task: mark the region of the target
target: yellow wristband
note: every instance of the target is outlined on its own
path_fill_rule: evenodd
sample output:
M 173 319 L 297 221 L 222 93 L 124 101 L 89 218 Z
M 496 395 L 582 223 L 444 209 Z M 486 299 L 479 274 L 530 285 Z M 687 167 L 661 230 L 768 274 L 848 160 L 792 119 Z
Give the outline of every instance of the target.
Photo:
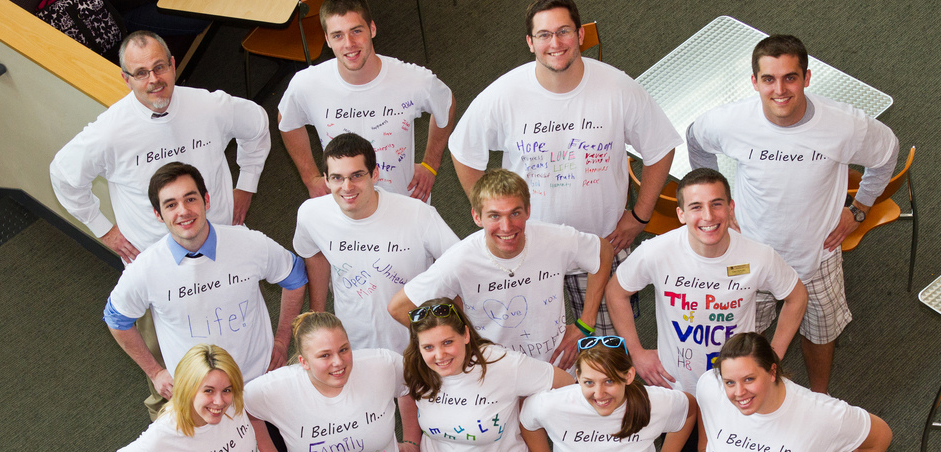
M 428 170 L 435 176 L 437 176 L 437 171 L 431 167 L 431 166 L 424 162 L 421 162 L 421 166 L 425 167 Z

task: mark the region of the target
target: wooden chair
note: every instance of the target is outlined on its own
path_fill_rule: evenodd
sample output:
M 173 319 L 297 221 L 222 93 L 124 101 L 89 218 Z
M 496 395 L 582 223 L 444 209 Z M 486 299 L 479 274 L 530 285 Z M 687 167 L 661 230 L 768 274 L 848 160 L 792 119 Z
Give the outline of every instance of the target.
M 676 209 L 677 206 L 676 191 L 678 183 L 670 179 L 664 187 L 656 204 L 649 222 L 645 227 L 644 231 L 655 235 L 659 235 L 682 226 L 677 216 Z M 640 180 L 634 172 L 632 165 L 634 158 L 629 158 L 628 164 L 631 181 L 639 188 L 641 184 Z
M 895 221 L 901 218 L 910 218 L 912 222 L 912 234 L 910 254 L 908 285 L 908 291 L 911 291 L 914 267 L 917 247 L 918 219 L 914 191 L 911 178 L 911 168 L 916 148 L 912 146 L 904 168 L 890 180 L 883 193 L 875 201 L 866 218 L 853 233 L 848 236 L 842 243 L 842 251 L 846 252 L 856 248 L 866 233 L 875 228 Z M 902 188 L 903 184 L 907 185 L 911 209 L 910 213 L 903 214 L 899 206 L 891 198 L 898 190 Z M 861 174 L 857 171 L 851 169 L 849 176 L 848 195 L 854 198 L 858 190 Z
M 589 49 L 595 46 L 598 46 L 598 60 L 602 62 L 602 47 L 596 21 L 582 24 L 582 28 L 584 29 L 584 37 L 582 45 L 580 47 L 580 52 L 584 52 Z
M 291 61 L 306 62 L 308 66 L 321 55 L 325 40 L 325 34 L 320 23 L 319 10 L 323 0 L 301 0 L 298 5 L 297 17 L 293 18 L 288 26 L 280 29 L 259 27 L 254 28 L 242 41 L 242 46 L 245 51 L 245 70 L 246 86 L 250 99 L 253 95 L 250 82 L 250 55 L 254 54 Z
M 176 73 L 176 78 L 177 82 L 181 82 L 181 78 L 183 78 L 184 74 L 188 75 L 186 71 L 189 64 L 193 59 L 202 42 L 212 27 L 213 23 L 210 23 L 204 30 L 194 37 L 182 58 L 177 62 Z

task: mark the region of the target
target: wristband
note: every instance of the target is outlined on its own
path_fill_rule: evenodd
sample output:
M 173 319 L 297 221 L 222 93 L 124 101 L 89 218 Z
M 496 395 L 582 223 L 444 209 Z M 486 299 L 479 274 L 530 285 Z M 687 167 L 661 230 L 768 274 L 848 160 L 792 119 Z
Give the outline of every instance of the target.
M 631 210 L 631 213 L 635 220 L 644 225 L 648 224 L 650 220 L 645 221 L 640 218 L 635 212 L 632 208 Z
M 595 328 L 590 327 L 586 324 L 580 319 L 577 319 L 575 323 L 576 327 L 586 336 L 590 336 L 594 333 L 595 329 Z
M 422 166 L 428 170 L 435 176 L 437 176 L 437 171 L 431 167 L 431 166 L 424 162 L 421 162 L 421 166 Z

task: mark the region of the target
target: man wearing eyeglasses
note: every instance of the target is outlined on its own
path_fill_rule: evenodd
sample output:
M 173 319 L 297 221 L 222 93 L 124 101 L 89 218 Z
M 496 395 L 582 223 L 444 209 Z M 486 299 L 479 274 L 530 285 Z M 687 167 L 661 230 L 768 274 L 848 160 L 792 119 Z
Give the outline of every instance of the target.
M 334 313 L 344 322 L 352 349 L 385 348 L 402 354 L 408 343 L 408 332 L 387 315 L 387 306 L 393 295 L 459 240 L 433 207 L 418 200 L 375 187 L 379 177 L 376 154 L 369 141 L 353 133 L 344 133 L 333 138 L 324 150 L 324 178 L 333 195 L 308 199 L 299 207 L 294 243 L 296 252 L 306 260 L 312 311 L 325 311 L 329 281 L 333 281 Z
M 221 91 L 211 93 L 205 90 L 175 86 L 175 62 L 162 38 L 150 31 L 137 31 L 126 37 L 119 50 L 122 78 L 132 92 L 113 105 L 60 150 L 50 164 L 50 175 L 53 188 L 60 203 L 127 264 L 133 261 L 139 253 L 167 234 L 166 226 L 155 218 L 147 193 L 149 180 L 158 168 L 170 162 L 182 162 L 194 165 L 202 174 L 212 199 L 213 209 L 207 213 L 209 220 L 220 225 L 242 224 L 244 220 L 270 148 L 267 114 L 261 107 L 248 100 L 233 97 Z M 92 193 L 92 182 L 99 175 L 107 180 L 116 222 L 112 223 L 100 210 L 98 198 Z M 152 353 L 159 359 L 160 352 L 149 311 L 137 324 Z M 238 184 L 233 190 L 232 176 L 224 154 L 225 148 L 234 137 L 237 144 L 237 159 L 240 169 Z M 153 387 L 151 397 L 146 401 L 153 419 L 164 402 Z
M 210 220 L 217 224 L 242 224 L 244 220 L 270 148 L 267 114 L 261 107 L 248 100 L 233 97 L 221 91 L 211 93 L 205 90 L 175 86 L 175 61 L 161 37 L 149 31 L 138 31 L 129 35 L 120 46 L 120 59 L 123 79 L 132 92 L 114 104 L 59 151 L 50 166 L 52 184 L 58 199 L 69 212 L 84 224 L 126 263 L 133 261 L 140 251 L 154 243 L 168 232 L 163 223 L 155 220 L 147 196 L 147 183 L 156 169 L 169 162 L 178 161 L 195 165 L 203 175 L 213 200 Z M 116 226 L 99 210 L 99 201 L 92 191 L 92 182 L 98 175 L 107 179 L 116 221 Z M 225 148 L 234 137 L 237 143 L 237 159 L 240 169 L 238 183 L 233 191 L 232 176 L 224 155 Z
M 645 241 L 616 269 L 616 276 L 608 282 L 606 293 L 612 318 L 619 334 L 624 338 L 638 374 L 648 384 L 680 389 L 695 396 L 697 380 L 712 364 L 726 340 L 736 333 L 756 331 L 756 297 L 759 290 L 769 291 L 785 301 L 772 344 L 779 357 L 783 356 L 798 328 L 807 305 L 807 292 L 797 273 L 770 247 L 748 239 L 729 229 L 734 217 L 734 207 L 727 179 L 715 170 L 699 169 L 691 172 L 680 181 L 677 190 L 677 217 L 685 226 Z M 639 340 L 628 298 L 648 285 L 654 285 L 656 302 L 657 348 L 645 350 Z
M 318 173 L 306 125 L 314 125 L 323 147 L 339 133 L 354 132 L 368 139 L 374 146 L 377 156 L 378 186 L 387 191 L 427 201 L 437 174 L 443 151 L 454 125 L 455 103 L 451 90 L 430 71 L 422 67 L 375 53 L 372 40 L 378 33 L 365 0 L 324 0 L 320 10 L 320 18 L 328 45 L 337 58 L 298 72 L 291 81 L 279 105 L 279 127 L 286 147 L 311 197 L 321 196 L 330 192 L 330 188 Z M 415 121 L 424 112 L 432 114 L 423 159 L 418 161 L 414 133 Z
M 527 32 L 526 41 L 536 61 L 521 66 L 500 77 L 472 102 L 448 141 L 459 180 L 468 196 L 488 164 L 489 150 L 503 150 L 503 166 L 524 177 L 532 190 L 532 219 L 550 223 L 564 224 L 599 236 L 610 242 L 617 254 L 615 262 L 622 261 L 628 248 L 649 219 L 673 159 L 673 148 L 683 142 L 665 115 L 641 86 L 620 70 L 592 59 L 582 57 L 579 50 L 584 35 L 577 7 L 572 0 L 535 0 L 528 6 L 526 18 Z M 628 198 L 629 178 L 626 145 L 631 145 L 644 159 L 643 181 L 638 199 L 632 210 L 625 210 Z M 574 301 L 575 314 L 580 315 L 586 287 L 586 275 L 581 273 L 566 277 L 566 291 Z M 599 334 L 614 333 L 603 304 L 596 325 Z

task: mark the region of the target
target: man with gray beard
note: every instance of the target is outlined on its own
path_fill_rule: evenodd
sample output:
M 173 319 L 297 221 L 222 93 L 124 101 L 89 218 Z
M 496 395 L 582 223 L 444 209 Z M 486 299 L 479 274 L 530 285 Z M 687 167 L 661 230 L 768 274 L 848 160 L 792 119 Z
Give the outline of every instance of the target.
M 174 86 L 176 75 L 175 61 L 162 38 L 150 31 L 138 31 L 129 35 L 121 45 L 119 53 L 122 77 L 131 92 L 111 106 L 59 151 L 50 166 L 51 182 L 59 202 L 108 247 L 118 254 L 126 264 L 134 260 L 140 252 L 156 242 L 168 232 L 164 223 L 155 218 L 148 194 L 148 186 L 152 175 L 165 164 L 178 161 L 195 166 L 204 178 L 214 208 L 206 213 L 210 222 L 222 225 L 237 225 L 243 223 L 270 148 L 270 137 L 267 113 L 258 104 L 222 92 Z M 107 180 L 115 217 L 116 226 L 101 212 L 99 199 L 92 193 L 92 182 L 99 175 Z M 162 364 L 149 311 L 137 325 L 150 350 Z M 237 161 L 240 168 L 238 183 L 233 190 L 232 176 L 224 154 L 227 145 L 234 138 L 237 144 Z M 152 396 L 145 402 L 153 418 L 164 401 L 152 387 Z
M 167 163 L 178 161 L 195 166 L 204 176 L 213 204 L 209 220 L 217 224 L 242 224 L 270 148 L 267 113 L 258 104 L 222 92 L 174 86 L 176 74 L 175 62 L 162 38 L 150 31 L 137 31 L 128 36 L 122 44 L 119 53 L 123 79 L 132 92 L 111 106 L 59 151 L 50 166 L 52 184 L 60 203 L 127 263 L 133 261 L 137 254 L 168 233 L 165 225 L 154 218 L 147 194 L 149 180 L 156 170 Z M 98 175 L 107 179 L 117 225 L 112 224 L 99 209 L 99 199 L 91 192 L 92 182 Z M 224 155 L 225 148 L 234 137 L 237 143 L 237 160 L 240 170 L 238 183 L 233 191 L 232 177 Z

